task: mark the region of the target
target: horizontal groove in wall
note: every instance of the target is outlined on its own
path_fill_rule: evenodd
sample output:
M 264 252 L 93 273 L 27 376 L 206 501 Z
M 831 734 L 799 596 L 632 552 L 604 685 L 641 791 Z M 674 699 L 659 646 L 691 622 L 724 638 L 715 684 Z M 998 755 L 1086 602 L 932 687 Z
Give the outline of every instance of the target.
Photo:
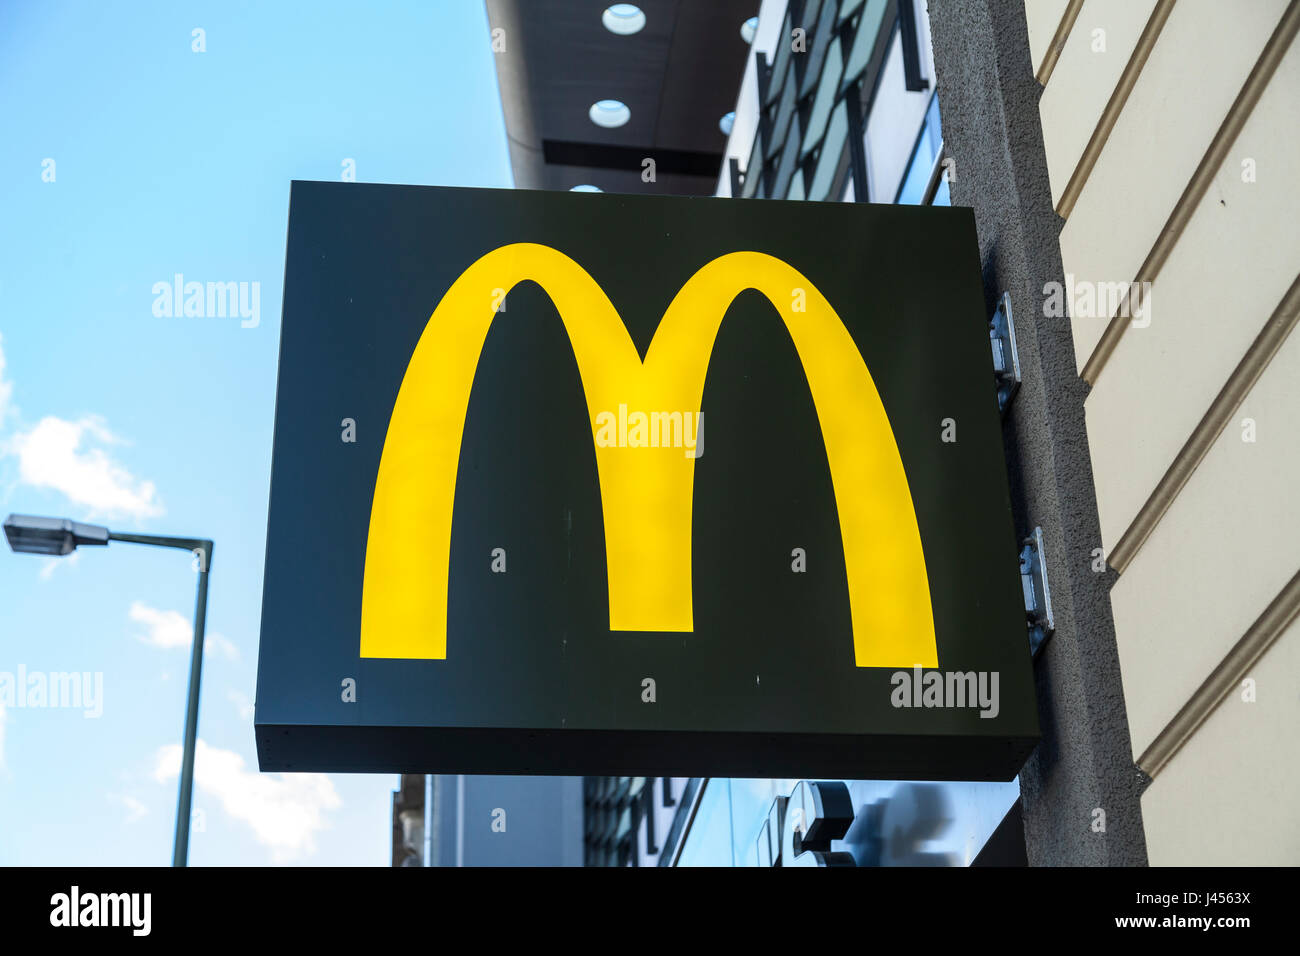
M 1140 36 L 1132 53 L 1060 198 L 1055 211 L 1063 218 L 1068 218 L 1136 82 L 1174 6 L 1175 0 L 1159 0 Z
M 1057 28 L 1036 74 L 1036 79 L 1040 85 L 1046 86 L 1063 49 L 1065 43 L 1081 10 L 1084 0 L 1070 0 L 1068 5 Z
M 1300 0 L 1292 0 L 1219 128 L 1139 270 L 1135 286 L 1154 281 L 1224 161 L 1300 27 Z M 1126 293 L 1080 373 L 1087 383 L 1094 386 L 1106 362 L 1117 346 L 1130 320 L 1128 316 L 1130 304 Z
M 1123 573 L 1197 468 L 1300 319 L 1300 275 L 1298 275 L 1173 461 L 1168 469 L 1109 555 L 1107 561 L 1112 568 Z
M 1236 644 L 1137 760 L 1138 767 L 1153 779 L 1212 713 L 1241 682 L 1255 664 L 1300 613 L 1300 572 L 1297 572 Z

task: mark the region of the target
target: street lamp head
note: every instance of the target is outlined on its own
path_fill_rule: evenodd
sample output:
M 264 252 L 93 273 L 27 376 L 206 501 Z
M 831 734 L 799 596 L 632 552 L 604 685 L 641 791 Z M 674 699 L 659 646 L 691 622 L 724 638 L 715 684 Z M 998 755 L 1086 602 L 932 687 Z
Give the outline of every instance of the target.
M 107 545 L 109 541 L 109 528 L 75 522 L 67 519 L 20 515 L 11 515 L 4 521 L 4 531 L 12 550 L 18 553 L 25 553 L 58 556 L 69 554 L 79 545 Z

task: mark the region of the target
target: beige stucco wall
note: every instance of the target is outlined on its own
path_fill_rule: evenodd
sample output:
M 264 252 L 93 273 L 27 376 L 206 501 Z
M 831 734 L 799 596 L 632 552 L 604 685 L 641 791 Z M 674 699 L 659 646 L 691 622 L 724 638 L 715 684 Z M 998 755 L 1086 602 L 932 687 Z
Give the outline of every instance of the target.
M 1060 239 L 1064 271 L 1077 282 L 1131 283 L 1158 244 L 1177 237 L 1152 282 L 1147 316 L 1126 325 L 1113 350 L 1097 352 L 1085 408 L 1105 555 L 1127 538 L 1112 601 L 1135 761 L 1168 744 L 1170 720 L 1190 701 L 1209 716 L 1155 774 L 1142 802 L 1151 864 L 1300 863 L 1300 693 L 1300 624 L 1279 625 L 1267 652 L 1237 676 L 1255 681 L 1256 700 L 1244 701 L 1239 691 L 1209 702 L 1199 688 L 1215 668 L 1238 661 L 1233 648 L 1300 569 L 1300 332 L 1291 332 L 1274 351 L 1255 341 L 1267 325 L 1294 319 L 1280 307 L 1300 268 L 1300 45 L 1292 41 L 1255 102 L 1242 105 L 1238 97 L 1251 78 L 1269 76 L 1260 56 L 1289 10 L 1287 0 L 1177 0 L 1158 34 L 1092 163 L 1081 162 L 1151 17 L 1157 0 L 1085 0 L 1044 86 L 1040 109 L 1052 195 L 1065 219 Z M 1030 0 L 1025 6 L 1035 70 L 1039 68 L 1068 4 Z M 1079 370 L 1087 365 L 1111 320 L 1109 310 L 1070 316 Z M 1248 386 L 1224 427 L 1211 428 L 1202 421 L 1223 390 Z M 1203 195 L 1183 198 L 1208 153 L 1226 145 Z M 1160 487 L 1176 460 L 1195 464 L 1182 487 Z M 1078 175 L 1082 183 L 1073 202 L 1061 203 L 1068 181 Z M 1257 376 L 1243 359 L 1261 355 L 1269 360 Z M 1181 227 L 1170 220 L 1179 205 L 1191 213 Z M 1144 513 L 1159 520 L 1134 523 Z

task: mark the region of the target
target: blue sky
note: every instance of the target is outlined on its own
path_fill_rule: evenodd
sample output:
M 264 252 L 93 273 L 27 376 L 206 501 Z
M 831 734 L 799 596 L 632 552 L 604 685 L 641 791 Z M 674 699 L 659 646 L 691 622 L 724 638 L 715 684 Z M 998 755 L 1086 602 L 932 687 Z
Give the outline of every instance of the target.
M 0 511 L 65 516 L 131 530 L 215 539 L 191 864 L 389 864 L 391 776 L 257 774 L 252 722 L 289 183 L 293 179 L 338 180 L 349 158 L 360 181 L 477 186 L 512 184 L 484 5 L 476 0 L 411 3 L 58 3 L 29 1 L 0 4 Z M 83 709 L 0 703 L 0 864 L 156 865 L 170 862 L 195 580 L 187 554 L 117 543 L 58 560 L 0 552 L 0 674 L 102 673 L 102 715 L 88 718 Z M 155 317 L 153 287 L 178 273 L 188 280 L 260 283 L 259 319 Z M 192 50 L 200 28 L 206 52 Z

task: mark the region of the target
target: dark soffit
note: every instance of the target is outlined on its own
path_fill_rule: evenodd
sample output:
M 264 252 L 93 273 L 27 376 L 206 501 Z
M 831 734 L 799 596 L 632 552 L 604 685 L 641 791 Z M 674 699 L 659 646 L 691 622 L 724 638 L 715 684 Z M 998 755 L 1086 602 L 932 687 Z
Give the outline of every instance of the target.
M 610 191 L 691 194 L 712 194 L 720 173 L 726 138 L 717 125 L 723 114 L 733 111 L 750 48 L 739 35 L 742 22 L 758 13 L 759 0 L 643 0 L 637 4 L 646 14 L 646 26 L 634 36 L 613 35 L 600 21 L 609 0 L 486 0 L 490 30 L 503 30 L 504 51 L 494 53 L 515 183 L 520 188 L 566 189 L 585 182 Z M 589 106 L 601 99 L 617 99 L 630 106 L 631 121 L 615 130 L 598 127 L 588 117 Z M 648 156 L 656 159 L 656 183 L 641 182 L 641 161 Z

